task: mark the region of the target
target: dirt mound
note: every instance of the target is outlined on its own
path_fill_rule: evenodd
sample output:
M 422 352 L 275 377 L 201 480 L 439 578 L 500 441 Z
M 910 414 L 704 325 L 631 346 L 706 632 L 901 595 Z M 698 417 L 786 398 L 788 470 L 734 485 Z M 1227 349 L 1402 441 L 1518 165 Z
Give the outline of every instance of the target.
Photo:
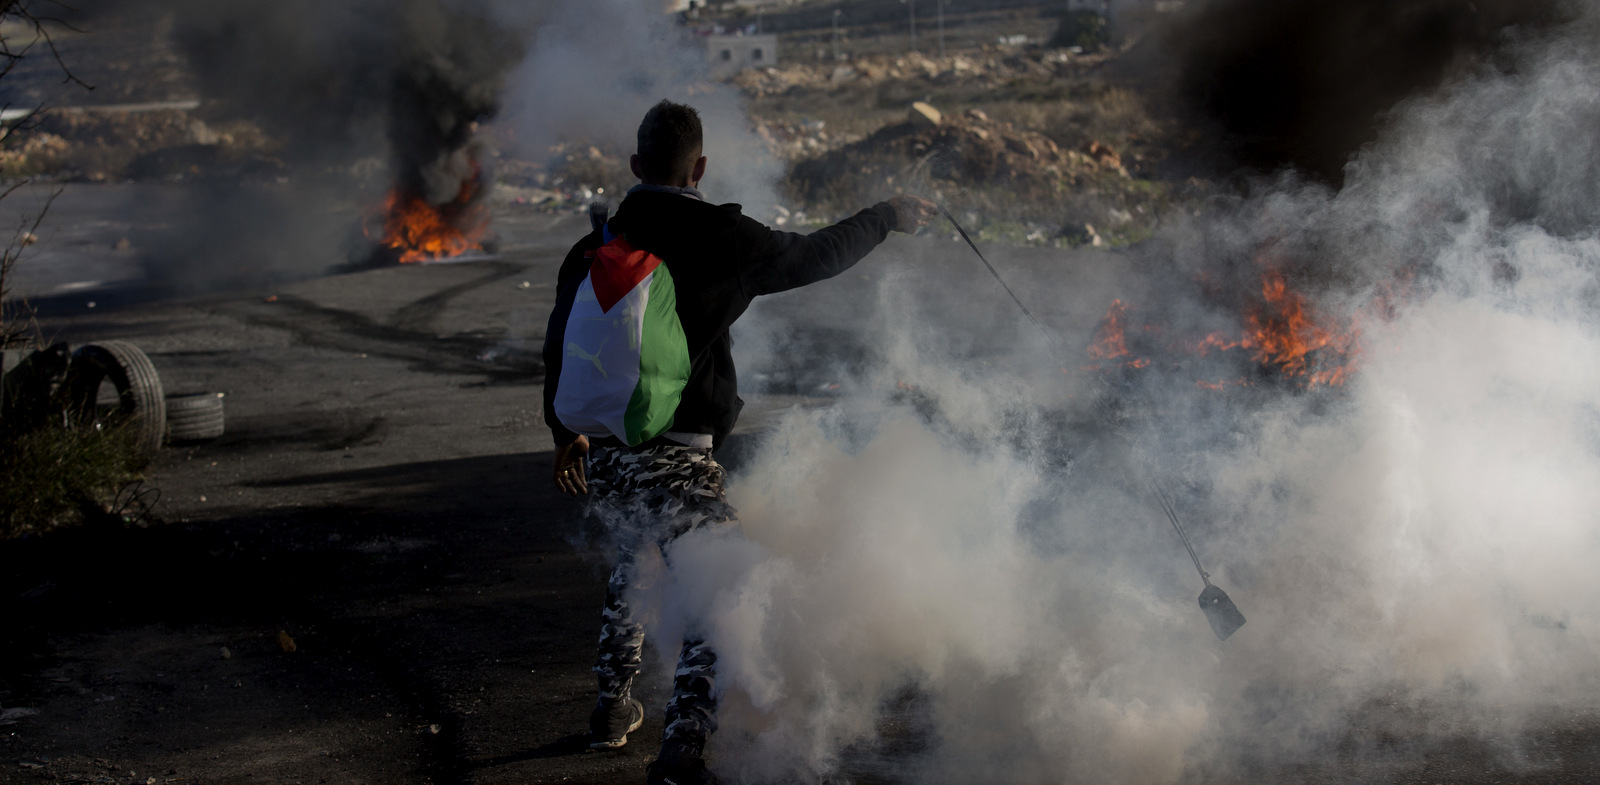
M 980 186 L 1002 186 L 1020 201 L 1057 200 L 1062 194 L 1113 178 L 1128 178 L 1117 152 L 1096 140 L 1080 150 L 1065 150 L 1044 134 L 1015 128 L 1011 123 L 993 121 L 980 111 L 971 110 L 958 117 L 944 117 L 936 124 L 920 111 L 905 122 L 884 127 L 862 140 L 794 165 L 790 184 L 805 201 L 822 201 L 841 195 L 842 190 L 862 192 L 908 187 L 925 180 L 937 187 L 959 189 Z

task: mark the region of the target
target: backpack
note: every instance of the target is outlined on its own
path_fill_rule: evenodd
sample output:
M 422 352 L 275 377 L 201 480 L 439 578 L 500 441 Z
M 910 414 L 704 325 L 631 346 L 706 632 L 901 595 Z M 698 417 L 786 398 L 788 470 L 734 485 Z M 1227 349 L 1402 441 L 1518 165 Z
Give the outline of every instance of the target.
M 608 226 L 602 226 L 602 245 L 592 253 L 591 269 L 579 285 L 562 337 L 562 362 L 554 403 L 557 418 L 570 430 L 591 437 L 614 437 L 632 447 L 669 432 L 690 373 L 690 358 L 685 334 L 677 313 L 675 281 L 660 257 L 632 246 L 624 236 L 614 235 Z

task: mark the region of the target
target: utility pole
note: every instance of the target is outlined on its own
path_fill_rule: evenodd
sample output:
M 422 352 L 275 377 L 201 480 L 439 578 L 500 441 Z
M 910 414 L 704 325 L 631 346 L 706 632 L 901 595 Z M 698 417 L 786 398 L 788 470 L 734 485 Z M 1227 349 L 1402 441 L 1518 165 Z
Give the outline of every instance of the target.
M 756 24 L 756 34 L 762 34 L 762 8 L 758 5 L 756 12 L 757 17 Z
M 832 13 L 833 35 L 832 40 L 833 54 L 833 58 L 836 62 L 840 60 L 839 43 L 840 39 L 839 26 L 839 19 L 841 15 L 841 9 L 835 8 Z
M 935 0 L 938 11 L 937 17 L 938 31 L 938 49 L 940 58 L 945 55 L 944 23 L 944 16 L 943 11 L 946 0 Z
M 915 0 L 908 0 L 909 4 L 909 21 L 910 35 L 913 49 L 916 48 L 917 33 L 916 28 L 916 21 Z

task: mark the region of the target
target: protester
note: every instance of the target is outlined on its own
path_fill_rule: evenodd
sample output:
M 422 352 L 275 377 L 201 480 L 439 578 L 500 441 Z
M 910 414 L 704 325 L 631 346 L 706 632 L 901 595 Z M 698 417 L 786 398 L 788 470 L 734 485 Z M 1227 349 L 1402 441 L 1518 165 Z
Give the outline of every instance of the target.
M 891 230 L 912 232 L 937 214 L 934 202 L 903 194 L 808 235 L 775 231 L 741 214 L 739 205 L 712 205 L 696 188 L 707 168 L 701 124 L 694 108 L 663 100 L 648 111 L 638 130 L 638 149 L 630 164 L 641 184 L 630 190 L 613 217 L 575 245 L 563 262 L 543 353 L 546 368 L 545 415 L 557 446 L 553 481 L 569 495 L 594 493 L 588 510 L 606 522 L 619 549 L 604 608 L 597 663 L 599 698 L 590 720 L 591 748 L 619 749 L 643 722 L 644 708 L 629 692 L 640 669 L 644 629 L 632 615 L 627 594 L 635 575 L 634 555 L 641 546 L 665 546 L 688 531 L 735 521 L 723 489 L 726 473 L 712 456 L 734 427 L 740 408 L 728 329 L 756 296 L 784 291 L 832 277 L 849 268 L 884 240 Z M 715 652 L 692 628 L 683 642 L 659 756 L 647 772 L 651 785 L 713 783 L 703 758 L 707 738 L 716 728 Z

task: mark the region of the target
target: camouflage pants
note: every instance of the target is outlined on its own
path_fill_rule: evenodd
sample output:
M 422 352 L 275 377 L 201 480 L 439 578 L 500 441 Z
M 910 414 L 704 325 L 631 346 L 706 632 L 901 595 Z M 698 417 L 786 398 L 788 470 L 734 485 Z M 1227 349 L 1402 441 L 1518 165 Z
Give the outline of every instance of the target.
M 680 446 L 659 446 L 645 449 L 595 448 L 589 456 L 588 482 L 595 499 L 590 511 L 615 520 L 620 530 L 618 559 L 608 584 L 596 666 L 601 702 L 625 700 L 641 667 L 644 627 L 633 618 L 626 593 L 636 578 L 635 549 L 650 543 L 663 547 L 692 529 L 733 521 L 735 512 L 724 496 L 725 470 L 714 460 L 709 449 Z M 716 730 L 714 684 L 716 656 L 710 646 L 693 634 L 683 642 L 671 697 L 667 705 L 663 745 L 699 756 L 709 734 Z

